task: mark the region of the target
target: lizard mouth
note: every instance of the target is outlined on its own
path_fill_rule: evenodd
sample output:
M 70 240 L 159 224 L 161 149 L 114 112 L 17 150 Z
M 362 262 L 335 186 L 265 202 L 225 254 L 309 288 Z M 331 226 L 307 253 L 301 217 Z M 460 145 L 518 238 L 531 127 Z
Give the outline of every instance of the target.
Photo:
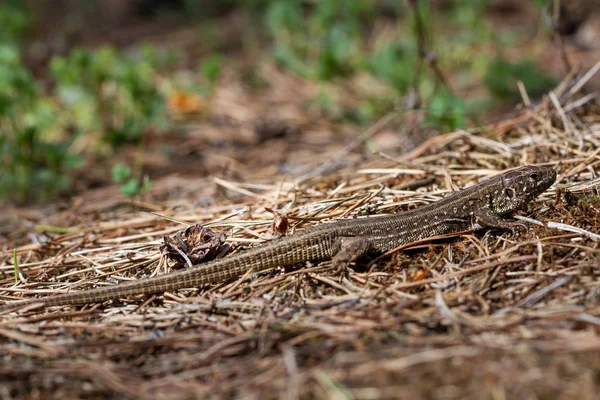
M 538 167 L 540 170 L 540 175 L 537 181 L 537 185 L 535 186 L 536 196 L 542 193 L 551 186 L 556 181 L 557 175 L 557 171 L 552 167 L 548 166 Z

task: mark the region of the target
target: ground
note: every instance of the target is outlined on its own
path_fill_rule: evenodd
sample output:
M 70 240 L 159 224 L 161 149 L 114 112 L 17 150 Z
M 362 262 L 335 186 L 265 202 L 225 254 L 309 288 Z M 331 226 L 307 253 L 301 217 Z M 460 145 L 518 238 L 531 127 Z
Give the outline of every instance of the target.
M 185 135 L 149 134 L 144 166 L 154 179 L 152 190 L 130 201 L 94 169 L 79 172 L 100 187 L 39 205 L 13 205 L 0 216 L 0 298 L 2 302 L 112 285 L 188 267 L 163 251 L 164 238 L 184 230 L 188 224 L 198 224 L 226 234 L 233 251 L 332 220 L 406 211 L 509 168 L 527 164 L 554 165 L 559 181 L 521 214 L 541 223 L 516 232 L 484 231 L 459 233 L 444 239 L 413 244 L 384 257 L 359 260 L 345 277 L 330 274 L 328 263 L 295 265 L 261 274 L 250 274 L 231 282 L 151 296 L 85 306 L 27 310 L 0 315 L 0 398 L 224 398 L 597 399 L 600 392 L 600 209 L 599 186 L 600 106 L 589 93 L 594 74 L 569 76 L 555 90 L 531 105 L 508 110 L 501 106 L 485 118 L 495 122 L 441 134 L 424 128 L 420 112 L 390 113 L 364 131 L 346 122 L 332 121 L 305 105 L 321 88 L 265 63 L 272 84 L 258 93 L 239 84 L 241 71 L 228 70 L 210 103 L 210 118 L 182 122 L 188 129 Z M 345 91 L 361 85 L 360 78 L 338 91 L 346 102 L 355 100 Z M 169 155 L 156 150 L 167 142 L 174 149 Z M 119 157 L 136 158 L 135 148 Z M 565 68 L 559 61 L 547 67 Z M 566 47 L 573 54 L 582 50 Z

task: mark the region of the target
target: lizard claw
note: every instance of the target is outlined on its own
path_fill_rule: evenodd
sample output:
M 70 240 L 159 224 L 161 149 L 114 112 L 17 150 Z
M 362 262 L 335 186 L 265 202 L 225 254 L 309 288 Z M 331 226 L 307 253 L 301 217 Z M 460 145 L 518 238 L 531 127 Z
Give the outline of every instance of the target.
M 330 275 L 331 275 L 338 278 L 340 282 L 342 282 L 344 278 L 348 278 L 349 274 L 349 267 L 340 263 L 337 264 L 333 264 L 330 269 Z
M 530 231 L 530 226 L 524 223 L 518 222 L 512 222 L 514 223 L 510 223 L 508 227 L 511 231 L 511 232 L 515 237 L 519 232 L 520 228 L 521 228 L 526 232 L 524 233 L 529 233 Z

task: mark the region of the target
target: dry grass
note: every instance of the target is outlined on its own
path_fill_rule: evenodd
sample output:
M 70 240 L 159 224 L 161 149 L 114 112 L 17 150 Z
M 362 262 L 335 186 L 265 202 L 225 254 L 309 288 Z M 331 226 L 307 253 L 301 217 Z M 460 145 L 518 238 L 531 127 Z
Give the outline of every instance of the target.
M 86 307 L 57 307 L 41 312 L 26 311 L 0 317 L 0 398 L 107 398 L 283 397 L 288 398 L 464 398 L 471 399 L 532 398 L 597 399 L 600 392 L 600 252 L 596 232 L 600 232 L 600 201 L 598 196 L 600 153 L 600 105 L 581 90 L 586 79 L 568 80 L 536 107 L 523 109 L 518 117 L 481 129 L 448 133 L 428 140 L 408 154 L 377 154 L 362 162 L 353 151 L 379 131 L 374 128 L 310 171 L 285 179 L 274 177 L 251 183 L 219 178 L 190 181 L 173 177 L 157 182 L 154 198 L 165 198 L 159 203 L 118 203 L 110 191 L 94 201 L 80 201 L 54 216 L 5 216 L 5 249 L 0 255 L 0 300 L 7 301 L 99 287 L 183 268 L 169 264 L 158 250 L 164 238 L 195 222 L 228 234 L 228 242 L 235 248 L 265 241 L 284 228 L 272 229 L 275 218 L 265 207 L 280 211 L 289 224 L 288 234 L 326 220 L 401 211 L 438 199 L 455 187 L 470 184 L 508 168 L 524 164 L 555 164 L 559 174 L 558 183 L 533 204 L 527 216 L 542 223 L 521 234 L 476 232 L 420 243 L 384 257 L 360 262 L 344 281 L 326 273 L 325 264 L 297 266 L 217 285 Z M 27 219 L 50 225 L 57 220 L 66 228 L 22 224 Z M 17 249 L 19 283 L 15 284 L 12 249 Z

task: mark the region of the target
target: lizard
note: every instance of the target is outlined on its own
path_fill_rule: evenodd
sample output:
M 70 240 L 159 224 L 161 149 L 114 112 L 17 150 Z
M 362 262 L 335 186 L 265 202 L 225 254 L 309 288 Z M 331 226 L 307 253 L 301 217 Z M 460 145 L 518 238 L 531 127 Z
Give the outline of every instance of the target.
M 522 224 L 509 218 L 513 212 L 525 208 L 528 204 L 552 185 L 556 179 L 556 172 L 552 167 L 528 165 L 510 170 L 483 180 L 479 183 L 452 193 L 439 200 L 405 212 L 382 216 L 343 220 L 317 225 L 249 249 L 245 251 L 180 271 L 108 287 L 11 302 L 0 305 L 0 313 L 27 306 L 43 307 L 69 305 L 82 305 L 126 298 L 131 296 L 155 294 L 203 285 L 228 282 L 249 272 L 257 273 L 303 262 L 316 262 L 331 260 L 333 270 L 344 271 L 349 264 L 370 253 L 384 253 L 402 245 L 439 235 L 486 228 L 513 230 Z

